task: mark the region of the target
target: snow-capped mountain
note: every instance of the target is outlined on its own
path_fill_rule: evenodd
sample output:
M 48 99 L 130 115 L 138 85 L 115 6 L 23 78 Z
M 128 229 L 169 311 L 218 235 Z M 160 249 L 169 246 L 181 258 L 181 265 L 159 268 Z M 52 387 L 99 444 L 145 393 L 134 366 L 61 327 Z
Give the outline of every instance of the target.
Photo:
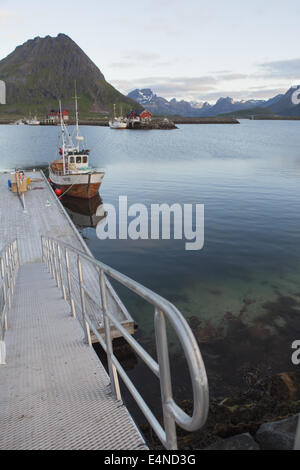
M 128 97 L 136 101 L 141 105 L 145 107 L 154 114 L 163 115 L 198 116 L 198 110 L 196 106 L 192 106 L 192 104 L 184 100 L 178 101 L 175 98 L 169 101 L 166 99 L 158 96 L 150 89 L 136 89 L 128 94 Z
M 153 103 L 157 97 L 157 95 L 155 95 L 151 89 L 137 89 L 128 94 L 128 96 L 129 96 L 140 104 L 145 105 Z
M 154 114 L 161 115 L 176 115 L 186 117 L 212 117 L 217 115 L 258 108 L 266 108 L 271 112 L 281 115 L 298 115 L 299 112 L 291 102 L 291 95 L 297 87 L 293 87 L 284 95 L 280 94 L 268 100 L 253 100 L 255 99 L 236 101 L 230 97 L 222 97 L 218 99 L 216 103 L 212 105 L 207 102 L 190 102 L 182 100 L 178 101 L 174 98 L 169 101 L 166 99 L 158 96 L 150 89 L 137 89 L 129 93 L 128 97 L 134 100 L 146 108 Z

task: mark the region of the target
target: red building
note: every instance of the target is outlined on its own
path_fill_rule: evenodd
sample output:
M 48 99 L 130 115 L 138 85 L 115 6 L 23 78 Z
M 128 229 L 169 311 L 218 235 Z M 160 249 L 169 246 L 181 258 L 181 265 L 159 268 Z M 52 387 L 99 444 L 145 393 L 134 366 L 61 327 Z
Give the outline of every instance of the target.
M 46 116 L 46 120 L 52 122 L 58 122 L 60 119 L 60 113 L 59 111 L 51 110 Z M 64 121 L 68 121 L 69 119 L 69 114 L 67 110 L 63 110 L 62 112 L 62 116 Z
M 140 113 L 140 117 L 141 121 L 150 121 L 152 120 L 152 116 L 151 112 L 150 112 L 146 110 L 145 110 Z
M 133 110 L 131 112 L 127 114 L 127 118 L 131 121 L 141 121 L 143 122 L 148 121 L 148 122 L 152 120 L 152 113 L 146 110 L 141 111 Z

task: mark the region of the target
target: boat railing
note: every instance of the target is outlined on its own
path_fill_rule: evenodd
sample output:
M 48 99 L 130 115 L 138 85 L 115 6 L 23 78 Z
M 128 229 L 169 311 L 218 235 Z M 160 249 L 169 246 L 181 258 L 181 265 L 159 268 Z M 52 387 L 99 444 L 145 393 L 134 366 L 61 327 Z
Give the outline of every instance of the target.
M 55 170 L 55 172 L 52 168 L 51 171 L 54 175 L 59 176 L 67 176 L 72 174 L 72 172 L 68 170 L 65 171 L 65 172 L 61 170 Z
M 1 294 L 0 303 L 0 364 L 1 365 L 5 364 L 5 334 L 8 328 L 8 318 L 12 303 L 12 298 L 14 291 L 17 274 L 20 266 L 19 252 L 17 240 L 14 241 L 6 245 L 0 252 L 0 263 L 1 279 L 0 296 Z
M 83 168 L 70 170 L 66 170 L 65 172 L 61 170 L 55 170 L 51 169 L 51 173 L 57 176 L 65 176 L 76 175 L 77 171 L 79 173 L 89 174 L 92 173 L 93 169 L 89 167 L 85 167 Z
M 108 368 L 112 392 L 116 400 L 121 400 L 121 396 L 119 384 L 119 375 L 152 428 L 164 446 L 170 450 L 177 450 L 177 443 L 176 424 L 185 430 L 192 432 L 202 428 L 207 419 L 209 403 L 208 382 L 205 368 L 197 342 L 187 322 L 177 308 L 165 299 L 142 285 L 81 251 L 57 239 L 41 236 L 43 260 L 61 290 L 65 299 L 69 301 L 73 316 L 76 316 L 73 289 L 80 290 L 80 319 L 85 335 L 85 341 L 91 346 L 91 331 L 95 336 L 107 355 Z M 157 361 L 141 346 L 113 315 L 110 311 L 107 291 L 109 284 L 108 278 L 113 279 L 153 306 L 154 315 L 154 325 L 157 357 Z M 157 419 L 127 374 L 114 353 L 111 326 L 115 327 L 126 341 L 160 381 L 161 398 L 163 414 L 164 428 Z M 187 363 L 191 380 L 193 395 L 193 413 L 191 417 L 177 405 L 173 397 L 167 334 L 167 320 L 173 328 L 181 344 Z M 99 276 L 99 284 L 97 288 L 99 295 L 98 303 L 102 316 L 103 336 L 98 330 L 99 326 L 88 309 L 87 299 L 92 298 L 91 288 L 86 288 L 84 276 L 83 262 L 91 263 L 97 271 Z M 76 265 L 76 275 L 73 269 Z

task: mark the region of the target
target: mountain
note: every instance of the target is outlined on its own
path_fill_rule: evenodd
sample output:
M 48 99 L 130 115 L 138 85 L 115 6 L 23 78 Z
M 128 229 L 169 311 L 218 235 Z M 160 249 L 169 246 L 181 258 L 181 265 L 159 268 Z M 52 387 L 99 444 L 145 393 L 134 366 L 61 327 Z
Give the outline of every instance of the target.
M 164 98 L 158 96 L 150 89 L 135 89 L 126 96 L 136 101 L 137 103 L 146 108 L 154 114 L 159 115 L 178 115 L 187 117 L 192 116 L 198 116 L 198 110 L 192 106 L 189 102 L 183 100 L 178 102 L 175 98 L 169 101 Z
M 214 106 L 206 102 L 199 102 L 177 101 L 175 98 L 169 101 L 164 98 L 157 96 L 151 89 L 147 88 L 148 89 L 137 89 L 129 93 L 128 96 L 135 101 L 152 112 L 153 114 L 162 115 L 178 115 L 184 117 L 211 117 L 223 114 L 232 113 L 238 111 L 247 110 L 257 108 L 264 108 L 275 105 L 280 101 L 283 95 L 279 95 L 269 100 L 248 100 L 236 101 L 229 97 L 223 97 L 218 100 Z
M 281 94 L 274 97 L 267 101 L 261 106 L 254 109 L 250 108 L 241 110 L 236 110 L 225 114 L 232 117 L 241 117 L 249 115 L 271 115 L 274 117 L 300 117 L 300 104 L 294 104 L 292 100 L 292 96 L 294 92 L 298 89 L 300 93 L 300 86 L 294 86 L 289 89 L 285 94 Z
M 281 116 L 299 116 L 300 118 L 300 104 L 297 105 L 293 103 L 292 98 L 293 93 L 298 89 L 300 92 L 300 86 L 294 86 L 296 87 L 291 87 L 284 95 L 280 95 L 280 98 L 274 102 L 270 103 L 268 107 L 274 114 Z
M 216 104 L 207 109 L 201 111 L 202 116 L 216 116 L 220 114 L 224 114 L 239 110 L 254 108 L 264 105 L 265 101 L 261 100 L 235 101 L 229 97 L 223 98 L 222 96 L 216 103 Z
M 34 111 L 46 112 L 53 107 L 57 108 L 58 99 L 62 99 L 63 106 L 69 109 L 73 109 L 74 84 L 76 80 L 77 86 L 77 92 L 80 98 L 79 103 L 81 113 L 106 113 L 110 111 L 114 103 L 122 104 L 126 111 L 136 104 L 123 95 L 107 82 L 99 69 L 70 37 L 60 33 L 56 38 L 48 36 L 44 38 L 37 37 L 19 46 L 9 55 L 0 62 L 0 79 L 6 81 L 7 91 L 7 106 L 1 106 L 1 110 L 13 113 Z

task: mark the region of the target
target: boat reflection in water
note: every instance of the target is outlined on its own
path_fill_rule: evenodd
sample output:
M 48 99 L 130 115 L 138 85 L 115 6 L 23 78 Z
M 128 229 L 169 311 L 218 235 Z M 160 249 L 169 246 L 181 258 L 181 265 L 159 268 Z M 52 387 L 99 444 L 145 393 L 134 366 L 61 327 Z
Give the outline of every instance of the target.
M 104 209 L 103 202 L 99 194 L 90 199 L 80 199 L 69 196 L 65 196 L 60 200 L 66 209 L 71 219 L 76 226 L 81 228 L 88 227 L 96 227 L 101 220 L 105 219 L 106 215 Z

